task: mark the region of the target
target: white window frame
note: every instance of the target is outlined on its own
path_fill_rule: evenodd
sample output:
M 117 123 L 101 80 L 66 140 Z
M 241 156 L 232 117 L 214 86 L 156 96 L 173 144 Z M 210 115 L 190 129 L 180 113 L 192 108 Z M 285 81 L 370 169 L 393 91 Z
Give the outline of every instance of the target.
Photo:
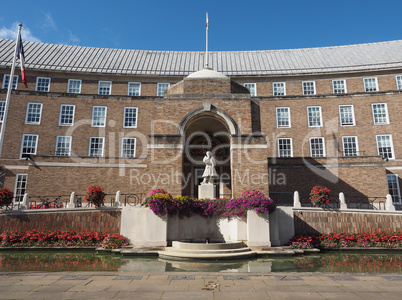
M 128 93 L 126 93 L 130 96 L 141 96 L 141 82 L 129 82 L 128 85 Z M 130 85 L 138 85 L 138 95 L 131 95 L 130 92 Z
M 8 84 L 6 84 L 6 80 L 7 78 L 10 83 L 10 75 L 8 74 L 4 74 L 3 78 L 2 89 L 8 89 Z M 14 75 L 13 78 L 14 78 L 13 83 L 12 90 L 17 90 L 19 75 Z M 15 82 L 15 88 L 14 85 L 14 80 Z
M 24 159 L 27 158 L 22 156 L 24 155 L 36 155 L 37 151 L 39 136 L 38 134 L 23 134 L 21 143 L 20 154 L 20 159 Z M 34 152 L 30 153 L 23 153 L 24 143 L 25 137 L 27 137 L 28 136 L 35 136 L 36 138 L 35 146 L 34 148 Z
M 72 136 L 60 136 L 60 135 L 56 137 L 55 154 L 55 156 L 70 156 L 71 154 L 72 140 Z M 69 145 L 67 154 L 59 154 L 60 150 L 58 149 L 59 139 L 60 138 L 69 138 Z
M 347 127 L 350 126 L 355 126 L 356 124 L 355 116 L 354 111 L 354 106 L 352 105 L 339 105 L 339 109 L 340 125 L 343 126 Z M 347 123 L 342 121 L 342 113 L 341 109 L 345 107 L 349 107 L 351 108 L 352 122 L 353 120 L 352 124 Z
M 342 142 L 343 156 L 351 157 L 356 156 L 360 156 L 359 153 L 358 137 L 356 136 L 342 136 Z M 347 142 L 346 139 L 351 139 L 349 138 L 354 138 L 355 140 L 355 145 L 356 145 L 355 149 L 351 148 L 345 148 L 345 142 Z M 352 149 L 353 151 L 354 149 L 355 155 L 353 154 L 354 153 L 350 154 Z M 348 153 L 345 152 L 348 151 Z
M 277 128 L 291 128 L 291 120 L 290 107 L 277 107 L 276 110 L 276 116 Z M 279 123 L 279 119 L 280 119 L 278 114 L 279 110 L 281 110 L 282 109 L 287 109 L 288 117 L 288 124 L 287 126 L 281 125 Z
M 322 111 L 321 106 L 308 106 L 307 108 L 308 126 L 309 127 L 323 127 Z M 310 116 L 309 109 L 312 108 L 318 108 L 319 110 L 319 125 L 315 125 L 312 123 L 313 119 L 313 115 L 310 120 Z
M 394 78 L 396 78 L 397 89 L 400 90 L 402 90 L 402 75 L 398 75 Z
M 286 83 L 284 82 L 273 82 L 272 84 L 272 88 L 273 96 L 286 96 Z M 276 90 L 278 87 L 275 86 L 278 85 L 283 85 L 283 94 L 278 94 Z
M 326 157 L 325 141 L 324 137 L 310 137 L 309 140 L 310 152 L 310 156 L 314 158 L 325 157 Z M 321 139 L 322 143 L 322 145 L 323 155 L 321 156 L 313 156 L 312 141 L 314 139 Z
M 138 120 L 138 107 L 124 107 L 123 124 L 123 128 L 137 128 Z M 128 109 L 136 109 L 135 121 L 135 125 L 133 126 L 127 126 L 126 123 L 126 110 Z
M 112 91 L 112 81 L 99 81 L 98 84 L 98 94 L 101 95 L 111 95 Z M 102 92 L 101 94 L 101 90 L 102 89 L 107 87 L 102 87 L 103 84 L 108 84 L 108 88 L 109 90 L 107 94 L 106 94 Z
M 28 102 L 27 105 L 26 113 L 25 124 L 34 125 L 40 125 L 41 121 L 41 120 L 43 105 L 42 103 L 38 103 Z M 39 117 L 39 121 L 35 122 L 30 122 L 28 121 L 29 111 L 30 105 L 40 105 Z
M 60 107 L 59 120 L 59 124 L 57 125 L 62 126 L 72 126 L 74 125 L 75 111 L 75 105 L 71 104 L 61 104 Z M 71 106 L 73 107 L 72 114 L 72 123 L 70 124 L 62 123 L 62 116 L 63 106 Z
M 303 95 L 316 95 L 316 86 L 315 81 L 303 81 L 302 83 L 302 87 Z M 307 91 L 307 88 L 310 88 L 304 85 L 310 84 L 312 83 L 313 93 L 310 93 L 308 89 Z
M 373 119 L 374 125 L 386 125 L 390 123 L 389 121 L 389 117 L 388 112 L 387 103 L 372 103 L 372 109 Z M 385 115 L 386 121 L 384 122 L 380 122 L 376 121 L 376 114 L 374 110 L 374 106 L 384 105 Z
M 256 97 L 257 95 L 257 87 L 256 83 L 244 83 L 244 87 L 246 87 L 250 92 L 250 96 L 252 97 Z
M 135 158 L 136 154 L 136 140 L 138 140 L 134 137 L 124 137 L 123 139 L 122 137 L 121 150 L 121 157 L 124 158 Z M 124 153 L 124 141 L 127 140 L 134 140 L 134 152 L 133 156 L 125 156 Z
M 394 204 L 402 204 L 401 192 L 400 189 L 399 182 L 399 178 L 397 174 L 387 174 L 387 179 L 388 191 L 392 198 Z M 395 195 L 391 192 L 390 187 L 390 182 L 389 178 L 394 178 L 393 182 L 397 185 L 391 188 L 394 189 L 397 191 L 397 195 Z M 395 201 L 395 198 L 397 198 L 397 201 Z
M 384 159 L 393 160 L 395 159 L 395 155 L 394 150 L 392 136 L 391 134 L 384 134 L 380 135 L 376 135 L 377 152 L 380 157 L 381 155 Z M 384 157 L 384 155 L 380 153 L 379 141 L 379 137 L 389 137 L 389 141 L 390 153 L 392 157 Z M 383 146 L 382 148 L 384 148 Z
M 105 137 L 90 137 L 89 147 L 88 154 L 89 157 L 103 157 L 104 155 L 105 141 Z M 91 150 L 92 140 L 95 139 L 101 139 L 102 141 L 101 155 L 91 155 Z
M 45 92 L 49 92 L 50 90 L 51 78 L 49 77 L 37 77 L 36 82 L 35 92 L 36 91 Z M 47 90 L 39 90 L 39 82 L 40 80 L 44 80 L 48 81 Z
M 71 93 L 80 94 L 81 92 L 82 84 L 82 80 L 80 79 L 69 79 L 68 82 L 67 93 Z M 72 91 L 70 90 L 71 86 L 70 88 L 70 83 L 74 81 L 75 82 L 79 82 L 79 88 L 77 92 L 76 91 Z
M 28 174 L 17 173 L 15 178 L 14 193 L 15 197 L 14 198 L 14 202 L 20 202 L 22 202 L 24 194 L 26 193 L 26 189 L 27 185 Z M 24 179 L 25 185 L 24 189 L 20 189 L 20 190 L 24 190 L 24 193 L 19 194 L 18 192 L 18 188 L 20 180 L 18 179 L 21 177 L 25 178 Z M 17 200 L 17 198 L 20 198 L 20 200 L 18 201 Z
M 285 158 L 289 157 L 293 157 L 293 145 L 292 138 L 288 138 L 284 137 L 282 138 L 278 138 L 277 141 L 278 153 L 278 157 Z M 290 156 L 281 156 L 280 141 L 281 140 L 288 140 L 290 141 L 289 146 L 290 144 Z M 288 151 L 288 150 L 289 149 L 285 150 Z
M 6 101 L 0 101 L 0 123 L 3 123 L 4 114 Z
M 164 95 L 164 91 L 170 87 L 170 83 L 157 83 L 157 96 L 159 97 L 163 97 Z M 167 85 L 167 87 L 162 90 L 160 90 L 160 86 L 162 85 Z
M 347 93 L 346 80 L 344 79 L 334 79 L 333 81 L 332 79 L 333 93 L 336 94 L 343 94 Z M 335 85 L 339 82 L 343 82 L 344 89 L 343 92 L 337 91 L 340 89 Z
M 367 92 L 378 92 L 379 90 L 378 81 L 377 77 L 366 77 L 368 78 L 363 78 L 364 87 L 364 91 Z M 371 83 L 374 78 L 375 90 L 370 90 L 373 88 L 369 86 L 368 83 Z
M 107 113 L 107 106 L 93 106 L 92 112 L 91 127 L 106 127 Z M 96 109 L 98 109 L 99 108 L 105 109 L 104 117 L 104 121 L 101 125 L 95 124 L 95 114 L 94 114 Z

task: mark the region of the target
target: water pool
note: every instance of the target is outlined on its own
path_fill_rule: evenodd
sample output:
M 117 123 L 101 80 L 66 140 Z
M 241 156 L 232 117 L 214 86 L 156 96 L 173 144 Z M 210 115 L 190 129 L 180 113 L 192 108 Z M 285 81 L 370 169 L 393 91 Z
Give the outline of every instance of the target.
M 247 273 L 294 272 L 314 272 L 377 273 L 402 273 L 402 254 L 394 252 L 386 253 L 332 252 L 292 257 L 259 258 L 233 261 L 172 261 L 160 259 L 156 257 L 130 257 L 113 254 L 98 254 L 94 252 L 30 252 L 9 251 L 0 253 L 0 272 L 53 271 L 109 271 L 132 272 L 243 272 Z

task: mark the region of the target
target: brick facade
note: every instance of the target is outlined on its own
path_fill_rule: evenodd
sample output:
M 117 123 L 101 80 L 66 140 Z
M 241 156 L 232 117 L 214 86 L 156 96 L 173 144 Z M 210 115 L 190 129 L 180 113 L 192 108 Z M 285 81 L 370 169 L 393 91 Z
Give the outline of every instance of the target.
M 29 88 L 22 90 L 21 85 L 12 93 L 1 160 L 4 175 L 0 182 L 14 191 L 16 174 L 28 174 L 26 192 L 35 195 L 53 195 L 68 194 L 74 191 L 81 195 L 90 184 L 102 185 L 111 195 L 120 189 L 123 193 L 147 193 L 154 188 L 163 188 L 174 194 L 196 195 L 197 179 L 195 173 L 204 167 L 201 153 L 193 155 L 191 149 L 196 143 L 202 151 L 220 149 L 218 171 L 222 177 L 218 186 L 220 196 L 239 196 L 244 189 L 259 189 L 265 192 L 291 193 L 298 189 L 304 199 L 315 184 L 329 186 L 334 193 L 344 192 L 346 196 L 385 196 L 388 192 L 386 174 L 396 174 L 400 183 L 402 173 L 401 121 L 402 109 L 400 103 L 402 92 L 397 89 L 395 76 L 402 74 L 400 69 L 378 70 L 373 69 L 346 73 L 300 74 L 286 75 L 242 76 L 202 78 L 176 76 L 95 74 L 83 72 L 65 73 L 59 71 L 37 70 L 28 73 Z M 39 134 L 37 152 L 28 160 L 20 159 L 22 134 Z M 378 156 L 376 135 L 392 135 L 394 158 L 385 161 Z M 43 104 L 40 125 L 24 124 L 28 102 Z M 373 124 L 372 103 L 386 103 L 390 123 L 382 125 Z M 54 156 L 57 136 L 72 136 L 71 157 Z M 59 126 L 60 104 L 75 105 L 74 126 Z M 343 157 L 342 137 L 355 136 L 358 142 L 358 157 Z M 90 137 L 105 137 L 103 158 L 88 157 Z M 107 106 L 106 123 L 104 127 L 91 127 L 93 106 Z M 339 105 L 353 105 L 355 125 L 351 126 L 340 125 Z M 309 139 L 313 137 L 324 138 L 325 158 L 311 158 Z M 136 137 L 135 158 L 121 158 L 122 137 Z M 123 123 L 125 107 L 136 107 L 138 111 L 137 127 L 126 129 Z M 278 158 L 278 138 L 291 138 L 293 158 Z M 289 108 L 291 125 L 287 128 L 277 127 L 276 110 L 279 106 Z M 307 107 L 319 106 L 321 110 L 321 126 L 309 127 Z M 50 92 L 35 92 L 35 83 L 38 76 L 51 78 Z M 377 77 L 379 92 L 364 93 L 363 78 Z M 81 94 L 67 94 L 67 86 L 69 78 L 82 80 Z M 346 80 L 347 93 L 334 95 L 332 83 L 335 79 Z M 111 95 L 98 95 L 98 81 L 112 81 Z M 128 82 L 141 82 L 141 96 L 127 96 Z M 316 95 L 303 96 L 302 85 L 304 81 L 315 81 Z M 276 82 L 286 82 L 286 96 L 273 96 L 272 85 Z M 156 97 L 158 81 L 172 84 L 163 97 Z M 251 97 L 242 84 L 256 82 L 257 97 Z M 202 145 L 202 133 L 213 142 L 209 146 Z M 0 67 L 0 78 L 9 72 L 8 68 Z M 6 99 L 6 89 L 0 91 L 0 102 Z M 280 173 L 286 183 L 278 182 Z M 321 174 L 313 170 L 325 170 Z

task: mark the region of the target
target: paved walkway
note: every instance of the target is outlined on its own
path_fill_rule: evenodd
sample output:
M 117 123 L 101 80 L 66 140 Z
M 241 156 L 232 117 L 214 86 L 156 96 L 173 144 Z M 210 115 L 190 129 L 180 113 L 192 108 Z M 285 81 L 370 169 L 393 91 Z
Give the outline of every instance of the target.
M 402 274 L 377 274 L 373 275 L 359 274 L 352 274 L 294 273 L 243 274 L 235 273 L 156 273 L 140 272 L 136 273 L 126 272 L 106 272 L 98 273 L 90 272 L 29 272 L 25 273 L 0 273 L 0 299 L 136 299 L 282 299 L 340 299 L 344 300 L 353 299 L 402 299 Z

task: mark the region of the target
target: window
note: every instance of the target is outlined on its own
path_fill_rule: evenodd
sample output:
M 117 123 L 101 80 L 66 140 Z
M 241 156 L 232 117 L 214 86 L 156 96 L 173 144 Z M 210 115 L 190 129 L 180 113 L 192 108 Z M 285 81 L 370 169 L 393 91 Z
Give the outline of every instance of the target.
M 281 157 L 293 157 L 292 144 L 292 139 L 290 138 L 278 138 L 278 156 Z
M 10 76 L 9 74 L 5 74 L 4 73 L 3 82 L 2 88 L 4 89 L 8 89 L 8 87 L 10 80 Z M 14 75 L 13 78 L 13 82 L 12 89 L 15 90 L 17 89 L 18 77 L 18 75 Z
M 324 138 L 322 137 L 313 137 L 311 138 L 310 139 L 310 151 L 311 157 L 324 157 L 325 155 L 325 151 Z
M 111 95 L 111 88 L 112 82 L 110 81 L 99 81 L 98 90 L 98 94 L 101 95 Z
M 344 80 L 334 80 L 332 81 L 333 87 L 333 93 L 336 94 L 341 94 L 346 93 L 346 81 Z
M 377 135 L 376 137 L 377 141 L 377 145 L 378 155 L 382 156 L 385 159 L 394 159 L 394 152 L 393 147 L 392 136 L 390 135 Z
M 107 107 L 105 106 L 94 106 L 93 109 L 92 118 L 92 122 L 91 126 L 94 127 L 105 127 L 106 123 L 106 117 Z
M 313 81 L 305 81 L 307 82 L 302 82 L 303 91 L 303 95 L 314 95 L 316 94 L 315 87 L 315 82 Z
M 70 136 L 57 136 L 55 154 L 57 156 L 70 156 L 71 150 L 71 143 L 72 137 Z
M 322 127 L 321 106 L 309 106 L 308 108 L 307 106 L 308 120 L 308 126 L 311 127 Z
M 59 126 L 72 126 L 74 123 L 75 105 L 68 105 L 62 104 L 60 110 Z
M 3 121 L 5 109 L 5 101 L 0 101 L 0 123 L 4 122 Z
M 276 109 L 277 123 L 277 127 L 280 128 L 289 128 L 291 127 L 290 116 L 290 111 L 289 107 L 277 107 Z
M 159 96 L 163 97 L 164 95 L 164 91 L 170 87 L 170 84 L 168 83 L 158 83 L 157 86 L 157 96 Z
M 257 92 L 256 83 L 244 83 L 244 87 L 248 88 L 250 92 L 250 95 L 253 97 L 257 96 Z
M 43 103 L 28 103 L 27 107 L 25 124 L 28 124 L 39 125 L 41 120 L 42 104 Z
M 81 89 L 82 81 L 77 79 L 69 79 L 68 84 L 68 88 L 67 92 L 70 93 L 81 93 Z
M 402 90 L 402 75 L 397 75 L 399 76 L 396 76 L 397 89 L 400 90 Z
M 50 83 L 51 79 L 46 77 L 39 77 L 37 78 L 36 87 L 36 91 L 38 91 L 49 92 L 50 88 Z
M 103 156 L 104 142 L 104 137 L 91 137 L 90 140 L 89 152 L 89 156 L 96 157 L 101 157 Z
M 34 134 L 24 134 L 22 138 L 22 141 L 20 158 L 24 158 L 29 156 L 31 155 L 35 155 L 37 150 L 38 135 Z
M 399 186 L 399 182 L 398 177 L 396 174 L 387 174 L 388 189 L 389 193 L 392 197 L 394 203 L 400 203 L 402 202 L 401 197 Z
M 364 84 L 365 92 L 369 92 L 378 91 L 378 84 L 376 76 L 371 78 L 364 78 Z
M 26 193 L 27 177 L 29 175 L 25 174 L 16 174 L 16 179 L 14 195 L 15 193 L 15 201 L 17 202 L 21 202 L 23 199 L 24 194 Z
M 340 122 L 341 126 L 354 126 L 355 124 L 354 110 L 353 105 L 340 105 L 339 108 Z
M 125 107 L 124 110 L 124 122 L 123 127 L 126 128 L 136 128 L 137 126 L 137 117 L 138 111 L 137 107 Z
M 129 82 L 128 85 L 128 95 L 131 96 L 140 96 L 141 94 L 141 83 L 137 82 Z
M 380 125 L 389 124 L 388 114 L 387 105 L 386 103 L 375 103 L 371 105 L 373 106 L 372 107 L 374 123 L 376 125 Z
M 122 141 L 122 149 L 121 156 L 125 158 L 133 158 L 135 157 L 136 143 L 136 138 L 123 138 Z
M 358 148 L 357 137 L 355 136 L 344 136 L 343 138 L 342 136 L 343 150 L 343 155 L 346 156 L 357 156 L 359 155 Z
M 285 82 L 274 82 L 273 85 L 273 96 L 282 96 L 286 95 L 286 89 Z

